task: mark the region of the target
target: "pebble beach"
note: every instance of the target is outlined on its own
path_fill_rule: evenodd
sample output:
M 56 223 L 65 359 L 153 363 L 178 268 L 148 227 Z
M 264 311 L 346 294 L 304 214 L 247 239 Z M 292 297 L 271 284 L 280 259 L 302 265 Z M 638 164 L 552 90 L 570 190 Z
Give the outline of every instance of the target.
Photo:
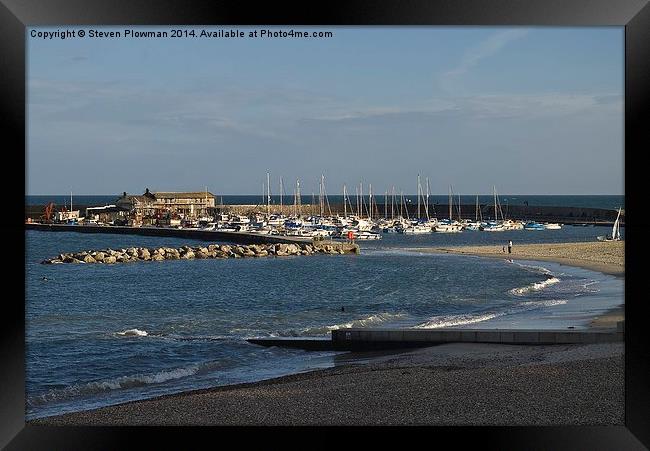
M 623 343 L 614 343 L 586 345 L 524 346 L 454 343 L 406 352 L 375 357 L 367 364 L 353 364 L 354 356 L 349 357 L 351 364 L 249 384 L 242 384 L 175 395 L 29 421 L 33 424 L 56 425 L 585 425 L 624 425 L 624 374 Z

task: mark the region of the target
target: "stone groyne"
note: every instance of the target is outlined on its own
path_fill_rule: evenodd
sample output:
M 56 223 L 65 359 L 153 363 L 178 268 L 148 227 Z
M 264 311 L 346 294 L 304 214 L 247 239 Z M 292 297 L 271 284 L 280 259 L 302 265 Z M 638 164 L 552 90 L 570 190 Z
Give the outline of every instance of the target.
M 76 263 L 78 264 L 93 263 L 108 264 L 147 261 L 238 258 L 253 257 L 275 257 L 322 254 L 337 255 L 335 254 L 359 253 L 359 245 L 346 243 L 324 243 L 304 244 L 264 244 L 242 245 L 213 244 L 195 247 L 185 246 L 178 248 L 162 247 L 154 248 L 134 247 L 116 250 L 110 249 L 84 251 L 60 254 L 56 257 L 44 260 L 40 263 L 47 264 Z

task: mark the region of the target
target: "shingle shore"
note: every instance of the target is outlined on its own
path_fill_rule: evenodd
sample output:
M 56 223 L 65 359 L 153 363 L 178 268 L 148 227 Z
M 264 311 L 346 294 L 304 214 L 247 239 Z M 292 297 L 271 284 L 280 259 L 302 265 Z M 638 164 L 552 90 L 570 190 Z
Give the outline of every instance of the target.
M 624 424 L 624 364 L 622 343 L 582 345 L 525 346 L 457 343 L 375 358 L 365 365 L 346 365 L 254 383 L 214 388 L 29 421 L 35 424 L 62 425 L 406 425 L 414 424 L 437 425 L 585 425 Z

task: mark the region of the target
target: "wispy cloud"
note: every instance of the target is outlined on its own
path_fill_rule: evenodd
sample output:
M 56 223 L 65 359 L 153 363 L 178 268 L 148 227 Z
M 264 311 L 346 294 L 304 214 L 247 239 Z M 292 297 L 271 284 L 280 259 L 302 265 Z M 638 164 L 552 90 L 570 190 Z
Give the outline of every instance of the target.
M 529 33 L 529 29 L 520 28 L 496 32 L 483 41 L 466 51 L 461 58 L 460 63 L 455 67 L 443 73 L 440 78 L 440 82 L 443 89 L 447 91 L 454 90 L 457 79 L 468 72 L 483 60 L 496 54 L 504 48 L 510 42 L 520 39 Z
M 545 93 L 541 94 L 517 95 L 513 94 L 470 96 L 458 96 L 435 100 L 426 105 L 411 106 L 377 107 L 341 109 L 332 114 L 305 118 L 306 121 L 318 121 L 339 123 L 355 121 L 356 122 L 377 119 L 385 120 L 391 118 L 395 120 L 408 117 L 440 117 L 441 114 L 458 116 L 459 120 L 512 118 L 531 119 L 546 117 L 563 117 L 576 114 L 593 113 L 605 113 L 618 114 L 622 112 L 623 100 L 621 95 L 605 93 L 591 94 Z
M 270 116 L 281 116 L 283 112 L 281 106 L 287 103 L 291 106 L 283 109 L 290 112 L 302 104 L 296 99 L 306 94 L 277 91 L 277 97 L 260 90 L 240 91 L 234 96 L 223 95 L 214 88 L 199 92 L 181 92 L 169 89 L 144 87 L 138 84 L 128 85 L 124 83 L 103 82 L 89 83 L 72 83 L 39 79 L 33 79 L 28 83 L 30 122 L 41 124 L 67 124 L 79 130 L 95 127 L 105 127 L 110 138 L 117 128 L 123 136 L 129 130 L 134 134 L 174 133 L 178 136 L 189 136 L 200 134 L 212 136 L 227 134 L 246 135 L 252 137 L 285 141 L 289 139 L 279 129 L 268 124 L 260 127 L 260 122 L 269 123 L 273 122 L 262 115 L 262 120 L 250 111 L 258 109 Z

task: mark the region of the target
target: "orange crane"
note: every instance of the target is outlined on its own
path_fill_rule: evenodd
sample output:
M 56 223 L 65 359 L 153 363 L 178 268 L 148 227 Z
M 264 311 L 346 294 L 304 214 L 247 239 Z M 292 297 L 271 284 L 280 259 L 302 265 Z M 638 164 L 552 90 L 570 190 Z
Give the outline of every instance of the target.
M 54 215 L 55 205 L 54 203 L 49 203 L 45 208 L 44 213 L 42 217 L 45 223 L 51 223 Z

